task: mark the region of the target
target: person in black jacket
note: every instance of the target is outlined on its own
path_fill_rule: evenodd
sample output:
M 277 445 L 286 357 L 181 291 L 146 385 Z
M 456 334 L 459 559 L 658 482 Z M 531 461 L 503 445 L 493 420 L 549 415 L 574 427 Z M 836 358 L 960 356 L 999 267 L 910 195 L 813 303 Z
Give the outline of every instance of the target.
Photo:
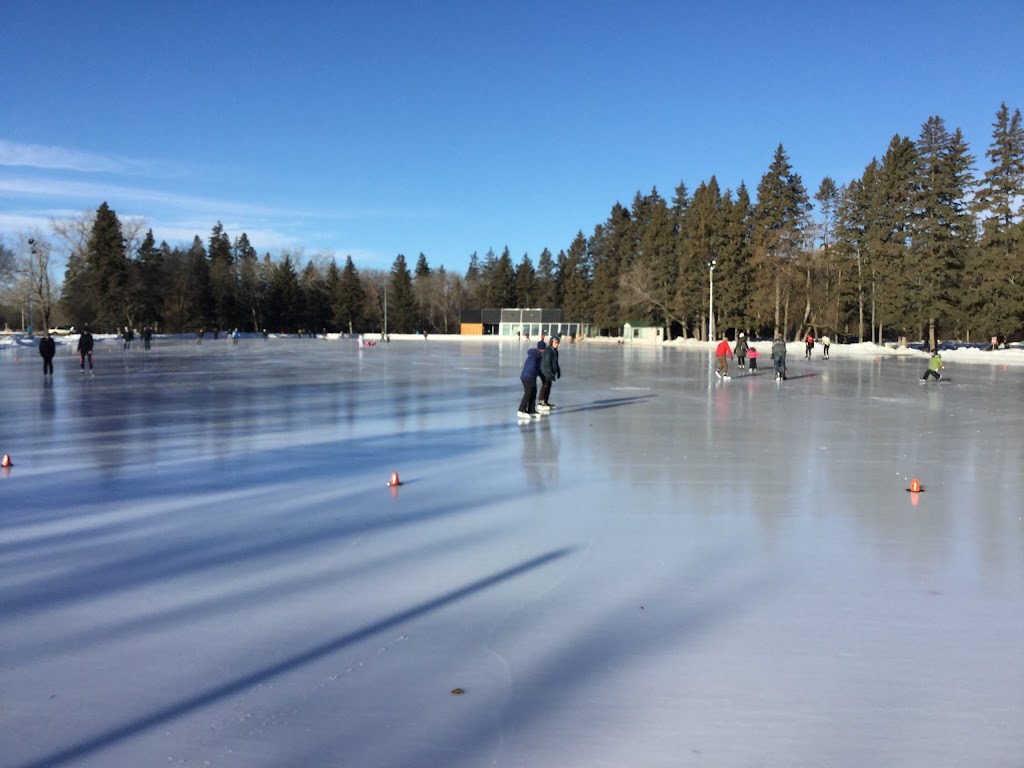
M 92 356 L 94 341 L 88 326 L 85 326 L 79 338 L 77 349 L 80 356 L 80 367 L 84 373 L 86 359 L 88 359 L 90 372 L 93 370 L 93 361 Z
M 49 332 L 44 332 L 44 336 L 39 343 L 39 353 L 42 357 L 44 362 L 44 375 L 53 375 L 53 366 L 52 361 L 55 355 L 56 349 L 54 339 L 50 336 Z
M 541 360 L 540 367 L 541 385 L 538 400 L 538 410 L 547 411 L 555 407 L 549 401 L 551 387 L 555 380 L 560 378 L 560 370 L 558 356 L 559 336 L 552 336 L 548 347 L 544 350 Z
M 520 377 L 524 389 L 524 393 L 519 406 L 518 417 L 527 419 L 532 418 L 540 419 L 541 417 L 536 408 L 537 379 L 540 369 L 541 356 L 547 345 L 541 340 L 535 348 L 528 350 L 526 359 Z

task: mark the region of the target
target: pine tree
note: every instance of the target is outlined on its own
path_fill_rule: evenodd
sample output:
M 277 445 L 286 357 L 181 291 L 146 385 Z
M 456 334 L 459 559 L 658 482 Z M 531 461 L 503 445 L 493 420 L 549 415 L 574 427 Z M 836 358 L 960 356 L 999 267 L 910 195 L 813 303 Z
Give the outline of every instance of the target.
M 592 322 L 592 314 L 590 300 L 590 273 L 586 238 L 580 230 L 575 237 L 567 252 L 560 254 L 557 285 L 559 286 L 560 302 L 563 312 L 563 318 L 570 322 Z
M 911 221 L 912 249 L 912 269 L 910 280 L 915 299 L 911 306 L 911 319 L 920 327 L 927 326 L 930 348 L 936 348 L 936 322 L 943 321 L 947 329 L 959 321 L 959 308 L 966 258 L 973 239 L 973 223 L 968 213 L 967 202 L 973 180 L 971 172 L 973 160 L 959 130 L 950 136 L 941 117 L 933 116 L 923 126 L 917 145 L 918 164 L 916 213 Z
M 773 308 L 774 333 L 777 337 L 785 332 L 788 322 L 788 308 L 792 283 L 801 274 L 794 267 L 804 247 L 810 207 L 809 198 L 799 175 L 794 172 L 781 142 L 777 147 L 772 163 L 758 185 L 757 200 L 754 211 L 754 235 L 755 257 L 759 275 L 758 285 L 770 286 L 773 293 L 768 300 Z
M 557 266 L 549 249 L 544 248 L 539 256 L 535 274 L 536 278 L 537 306 L 543 308 L 555 308 L 559 306 L 557 299 Z
M 515 306 L 523 308 L 537 306 L 536 276 L 533 264 L 528 254 L 524 253 L 522 258 L 515 270 L 514 280 L 515 288 Z
M 196 235 L 186 257 L 188 276 L 186 282 L 188 292 L 185 298 L 185 313 L 186 321 L 190 326 L 198 328 L 209 328 L 211 321 L 211 314 L 212 302 L 209 275 L 209 265 L 205 248 L 201 239 Z
M 991 165 L 985 172 L 976 192 L 973 209 L 981 222 L 980 241 L 972 252 L 968 271 L 969 291 L 967 302 L 974 326 L 987 335 L 1018 335 L 1024 328 L 1024 239 L 1021 230 L 1021 200 L 1024 196 L 1024 129 L 1019 108 L 1012 115 L 1004 102 L 996 114 L 991 145 L 985 154 Z
M 350 334 L 354 333 L 356 328 L 361 327 L 365 321 L 363 309 L 366 303 L 366 297 L 360 277 L 351 257 L 347 256 L 333 305 L 334 315 L 334 322 Z
M 294 333 L 299 329 L 301 320 L 298 311 L 300 292 L 298 276 L 290 254 L 286 251 L 280 261 L 272 267 L 265 312 L 267 323 L 272 331 L 282 333 Z
M 86 252 L 86 281 L 90 307 L 95 313 L 94 322 L 97 329 L 118 331 L 125 320 L 125 307 L 128 278 L 128 262 L 120 222 L 115 212 L 104 202 L 97 210 Z
M 163 252 L 156 247 L 155 238 L 151 228 L 146 233 L 138 252 L 137 265 L 138 274 L 141 287 L 140 297 L 141 305 L 141 320 L 147 325 L 161 326 L 163 321 L 162 312 L 163 297 L 165 293 L 163 259 Z
M 399 254 L 392 265 L 388 282 L 387 303 L 387 312 L 388 332 L 407 334 L 416 331 L 417 310 L 412 282 L 412 276 L 408 268 L 404 255 Z
M 237 278 L 234 270 L 233 255 L 230 239 L 219 220 L 214 227 L 209 238 L 208 257 L 210 264 L 210 287 L 213 303 L 213 321 L 216 328 L 231 330 L 237 323 L 236 298 L 238 291 Z

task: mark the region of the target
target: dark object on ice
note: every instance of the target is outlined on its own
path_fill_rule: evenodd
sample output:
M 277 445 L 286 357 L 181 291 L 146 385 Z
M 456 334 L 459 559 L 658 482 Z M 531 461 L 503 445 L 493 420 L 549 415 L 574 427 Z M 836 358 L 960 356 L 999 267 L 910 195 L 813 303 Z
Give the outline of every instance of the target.
M 450 692 L 454 695 L 463 695 L 466 691 L 460 687 L 457 687 Z

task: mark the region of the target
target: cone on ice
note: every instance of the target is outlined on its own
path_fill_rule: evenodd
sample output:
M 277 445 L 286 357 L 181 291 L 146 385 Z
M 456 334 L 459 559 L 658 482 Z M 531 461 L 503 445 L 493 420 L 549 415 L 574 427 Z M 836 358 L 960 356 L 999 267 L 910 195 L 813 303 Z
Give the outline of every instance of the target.
M 907 491 L 913 493 L 919 493 L 923 491 L 923 489 L 918 479 L 919 478 L 913 478 Z
M 9 455 L 10 454 L 4 454 L 0 462 L 0 466 L 6 468 L 13 467 L 13 463 Z
M 401 485 L 399 478 L 398 472 L 392 472 L 390 480 L 387 485 L 390 487 L 395 487 Z

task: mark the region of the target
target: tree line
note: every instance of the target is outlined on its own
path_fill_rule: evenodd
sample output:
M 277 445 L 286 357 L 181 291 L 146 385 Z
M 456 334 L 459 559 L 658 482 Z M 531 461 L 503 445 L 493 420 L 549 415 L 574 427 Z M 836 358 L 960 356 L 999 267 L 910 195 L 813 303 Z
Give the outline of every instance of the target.
M 31 295 L 48 326 L 55 312 L 68 323 L 107 330 L 148 325 L 166 332 L 213 328 L 294 332 L 300 330 L 355 332 L 387 329 L 393 333 L 458 331 L 460 311 L 468 307 L 562 307 L 565 319 L 589 324 L 592 333 L 618 335 L 627 319 L 664 326 L 667 337 L 708 338 L 710 327 L 791 338 L 828 333 L 840 339 L 880 341 L 900 336 L 983 340 L 996 335 L 1019 340 L 1024 334 L 1024 223 L 1024 132 L 1020 112 L 1000 105 L 982 171 L 959 129 L 949 130 L 940 116 L 928 117 L 916 139 L 895 134 L 884 153 L 870 160 L 861 176 L 841 186 L 825 176 L 812 198 L 780 143 L 752 198 L 746 186 L 722 190 L 714 175 L 690 192 L 682 182 L 667 201 L 656 189 L 635 195 L 629 208 L 618 202 L 588 238 L 581 229 L 565 250 L 514 260 L 507 246 L 501 253 L 472 254 L 464 276 L 431 266 L 422 252 L 412 268 L 400 253 L 388 271 L 357 268 L 349 256 L 341 267 L 329 253 L 304 260 L 291 252 L 260 257 L 244 232 L 233 240 L 218 221 L 205 243 L 197 234 L 189 248 L 169 246 L 134 222 L 124 226 L 107 203 L 79 221 L 53 222 L 53 235 L 69 255 L 62 285 L 54 297 L 48 278 L 49 241 L 35 240 L 21 267 L 10 248 L 0 249 L 0 280 L 7 269 L 8 297 Z M 12 307 L 8 300 L 2 319 L 10 323 Z

